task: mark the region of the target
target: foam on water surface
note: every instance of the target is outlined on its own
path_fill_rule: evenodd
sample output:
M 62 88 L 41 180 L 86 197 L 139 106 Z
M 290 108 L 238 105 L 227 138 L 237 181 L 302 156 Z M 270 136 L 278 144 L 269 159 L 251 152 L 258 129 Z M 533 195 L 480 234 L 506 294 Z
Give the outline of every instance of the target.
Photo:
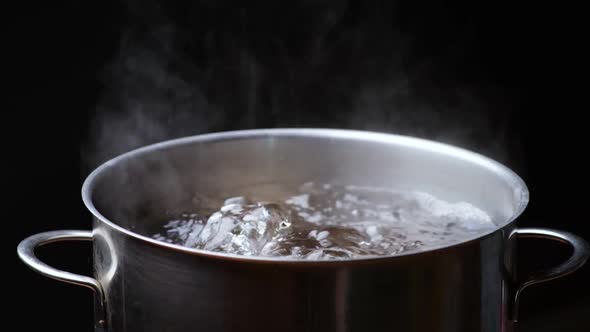
M 158 240 L 210 251 L 252 256 L 275 257 L 279 256 L 312 260 L 358 258 L 368 256 L 389 256 L 407 252 L 419 251 L 460 242 L 496 228 L 489 215 L 467 202 L 446 202 L 424 192 L 402 191 L 364 187 L 309 183 L 302 185 L 293 195 L 282 201 L 272 202 L 252 201 L 246 197 L 230 197 L 215 211 L 206 215 L 195 213 L 185 213 L 167 222 L 159 233 L 152 237 Z

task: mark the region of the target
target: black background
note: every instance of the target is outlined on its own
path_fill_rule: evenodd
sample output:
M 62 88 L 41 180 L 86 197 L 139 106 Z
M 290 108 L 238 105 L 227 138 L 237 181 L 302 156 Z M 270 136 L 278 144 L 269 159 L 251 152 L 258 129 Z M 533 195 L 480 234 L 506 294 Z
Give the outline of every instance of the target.
M 11 29 L 16 38 L 11 48 L 18 58 L 12 65 L 20 74 L 10 85 L 18 101 L 5 122 L 16 134 L 8 142 L 12 170 L 6 175 L 10 190 L 9 210 L 15 209 L 15 215 L 4 222 L 11 229 L 10 288 L 14 288 L 11 317 L 23 331 L 47 329 L 65 331 L 91 331 L 92 322 L 91 291 L 44 278 L 27 269 L 16 257 L 15 247 L 22 238 L 37 232 L 56 229 L 89 229 L 90 217 L 80 199 L 81 183 L 93 167 L 116 154 L 154 141 L 204 132 L 259 127 L 341 127 L 393 132 L 440 140 L 472 149 L 504 162 L 525 179 L 531 191 L 531 203 L 520 220 L 520 226 L 559 228 L 590 238 L 587 192 L 589 178 L 585 159 L 587 151 L 587 63 L 585 24 L 581 8 L 496 1 L 490 3 L 354 1 L 254 1 L 248 7 L 229 1 L 126 2 L 67 2 L 26 8 L 17 14 L 18 22 Z M 527 289 L 521 301 L 521 331 L 587 331 L 590 327 L 590 265 L 571 276 Z M 90 271 L 90 245 L 62 244 L 39 250 L 40 255 L 55 266 L 82 273 Z M 544 241 L 523 241 L 520 256 L 523 271 L 545 267 L 563 259 L 568 250 Z

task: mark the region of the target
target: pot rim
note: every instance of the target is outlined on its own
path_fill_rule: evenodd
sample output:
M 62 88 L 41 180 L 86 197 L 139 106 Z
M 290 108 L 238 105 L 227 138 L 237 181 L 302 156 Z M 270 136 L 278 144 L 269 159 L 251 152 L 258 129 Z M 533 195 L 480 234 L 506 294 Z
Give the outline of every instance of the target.
M 178 138 L 144 146 L 122 154 L 105 162 L 88 175 L 82 186 L 82 199 L 86 207 L 98 220 L 116 230 L 140 241 L 166 249 L 171 249 L 185 253 L 206 257 L 256 262 L 266 262 L 302 264 L 323 264 L 377 260 L 390 260 L 436 252 L 469 244 L 475 241 L 479 241 L 509 225 L 522 214 L 529 202 L 529 191 L 524 181 L 511 169 L 495 160 L 478 153 L 452 145 L 422 138 L 380 132 L 342 129 L 308 128 L 274 128 L 272 129 L 254 129 L 216 132 Z M 299 258 L 279 257 L 260 257 L 223 253 L 191 248 L 156 240 L 124 228 L 111 221 L 99 212 L 92 201 L 92 193 L 97 179 L 101 177 L 106 170 L 127 159 L 154 151 L 180 145 L 188 144 L 249 138 L 264 137 L 292 136 L 335 138 L 344 138 L 395 144 L 443 154 L 469 162 L 488 169 L 514 185 L 515 193 L 519 198 L 518 206 L 512 215 L 501 223 L 498 227 L 455 244 L 437 246 L 426 250 L 404 253 L 392 256 L 364 256 L 360 258 L 325 260 L 308 260 Z

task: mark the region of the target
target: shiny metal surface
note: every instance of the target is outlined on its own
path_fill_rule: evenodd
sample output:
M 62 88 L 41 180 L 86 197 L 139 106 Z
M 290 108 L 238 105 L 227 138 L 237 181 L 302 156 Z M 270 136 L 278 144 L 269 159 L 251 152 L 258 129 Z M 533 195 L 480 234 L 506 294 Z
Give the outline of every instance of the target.
M 562 277 L 575 271 L 583 265 L 584 265 L 590 256 L 590 247 L 588 243 L 578 236 L 568 232 L 550 229 L 529 228 L 523 229 L 516 229 L 512 235 L 521 238 L 539 238 L 557 241 L 570 245 L 573 250 L 572 255 L 564 262 L 552 268 L 529 275 L 517 281 L 518 285 L 514 298 L 514 308 L 513 319 L 516 321 L 518 317 L 519 300 L 523 290 L 532 285 Z
M 69 230 L 61 230 L 57 231 L 52 231 L 36 234 L 29 237 L 20 242 L 17 248 L 17 252 L 21 260 L 27 265 L 35 271 L 45 276 L 64 282 L 83 286 L 92 289 L 95 294 L 95 331 L 103 331 L 105 327 L 105 314 L 106 312 L 103 289 L 100 283 L 96 279 L 56 269 L 46 264 L 37 258 L 34 250 L 40 246 L 56 242 L 65 241 L 92 241 L 93 237 L 91 231 Z
M 83 187 L 83 200 L 93 216 L 94 260 L 97 279 L 105 294 L 109 330 L 119 332 L 144 331 L 333 331 L 486 332 L 511 330 L 513 323 L 510 310 L 520 289 L 529 285 L 519 284 L 514 273 L 515 240 L 528 231 L 516 229 L 515 221 L 528 203 L 528 191 L 522 180 L 508 168 L 483 156 L 447 145 L 409 137 L 356 131 L 315 129 L 273 129 L 208 134 L 156 144 L 125 154 L 106 163 L 88 177 Z M 148 237 L 161 221 L 154 217 L 163 211 L 198 210 L 200 194 L 215 198 L 247 194 L 251 188 L 265 186 L 273 188 L 268 194 L 271 199 L 282 188 L 308 181 L 424 190 L 449 201 L 463 200 L 476 205 L 490 214 L 498 226 L 496 230 L 456 245 L 391 257 L 337 261 L 303 261 L 237 256 L 196 250 L 156 241 Z M 584 255 L 578 255 L 535 281 L 555 277 L 578 268 Z M 584 240 L 553 232 L 544 234 L 556 238 L 566 236 L 574 246 L 584 249 Z
M 165 210 L 195 209 L 194 193 L 199 192 L 211 197 L 242 194 L 248 195 L 248 187 L 272 184 L 279 184 L 286 187 L 310 181 L 316 181 L 425 191 L 450 201 L 465 200 L 487 211 L 502 226 L 514 220 L 528 204 L 528 191 L 524 183 L 514 172 L 493 160 L 481 155 L 445 144 L 410 137 L 361 131 L 325 129 L 262 129 L 206 134 L 164 142 L 135 150 L 120 156 L 102 165 L 89 175 L 82 189 L 83 200 L 94 216 L 122 232 L 148 242 L 194 253 L 228 256 L 159 242 L 144 236 L 150 223 L 145 217 L 160 213 Z
M 256 260 L 242 260 L 199 255 L 189 255 L 184 252 L 151 245 L 111 229 L 111 241 L 115 246 L 114 250 L 125 263 L 120 262 L 117 274 L 105 287 L 110 310 L 107 318 L 113 331 L 288 331 L 500 331 L 507 316 L 505 303 L 510 299 L 510 294 L 503 294 L 504 271 L 500 258 L 503 252 L 504 232 L 497 232 L 482 240 L 440 251 L 389 259 L 345 262 L 283 262 Z M 96 254 L 101 257 L 114 249 L 98 245 Z M 97 221 L 94 227 L 103 228 L 107 234 L 107 226 Z M 97 275 L 102 274 L 102 267 L 98 265 Z

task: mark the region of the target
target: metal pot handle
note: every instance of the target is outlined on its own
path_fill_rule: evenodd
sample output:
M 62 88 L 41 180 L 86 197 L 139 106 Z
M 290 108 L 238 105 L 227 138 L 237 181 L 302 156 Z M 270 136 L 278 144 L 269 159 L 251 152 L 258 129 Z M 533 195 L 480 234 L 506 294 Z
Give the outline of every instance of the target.
M 561 277 L 571 273 L 583 266 L 590 256 L 590 245 L 585 240 L 578 236 L 569 232 L 551 229 L 539 228 L 525 228 L 523 229 L 516 229 L 513 234 L 518 238 L 537 238 L 548 239 L 568 244 L 573 248 L 573 253 L 566 261 L 556 266 L 543 271 L 533 273 L 517 283 L 516 290 L 513 301 L 513 320 L 517 322 L 519 300 L 523 290 L 529 286 Z
M 54 242 L 67 241 L 93 241 L 92 232 L 79 230 L 58 230 L 39 233 L 31 236 L 21 241 L 17 248 L 18 255 L 23 262 L 35 271 L 45 276 L 64 282 L 83 286 L 92 289 L 95 293 L 95 331 L 102 331 L 106 330 L 106 312 L 104 292 L 99 282 L 93 278 L 56 269 L 46 264 L 37 258 L 34 252 L 37 247 Z

